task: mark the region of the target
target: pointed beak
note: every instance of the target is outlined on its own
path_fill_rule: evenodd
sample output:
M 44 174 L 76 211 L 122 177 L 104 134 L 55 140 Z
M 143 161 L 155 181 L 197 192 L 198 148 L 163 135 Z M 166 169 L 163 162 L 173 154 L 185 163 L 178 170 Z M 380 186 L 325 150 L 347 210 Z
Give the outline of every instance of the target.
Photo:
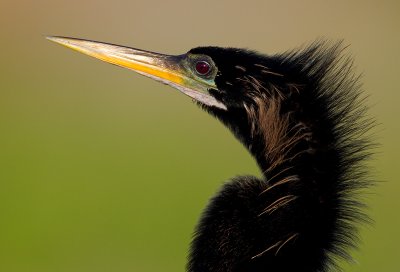
M 192 74 L 188 72 L 182 62 L 184 55 L 177 56 L 167 55 L 126 47 L 105 43 L 80 39 L 63 37 L 47 37 L 47 39 L 90 56 L 115 65 L 132 70 L 136 72 L 171 86 L 177 89 L 196 100 L 210 106 L 214 106 L 226 110 L 226 106 L 207 93 L 209 88 L 216 88 L 214 83 L 206 83 L 196 80 Z

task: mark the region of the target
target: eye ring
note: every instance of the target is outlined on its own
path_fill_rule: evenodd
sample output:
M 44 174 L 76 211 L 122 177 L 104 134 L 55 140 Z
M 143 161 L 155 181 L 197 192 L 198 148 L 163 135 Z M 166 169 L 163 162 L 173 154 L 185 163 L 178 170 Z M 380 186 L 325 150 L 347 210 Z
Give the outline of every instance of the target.
M 209 74 L 211 70 L 211 66 L 207 61 L 201 60 L 202 61 L 197 61 L 195 64 L 195 70 L 197 74 L 201 76 L 205 76 Z

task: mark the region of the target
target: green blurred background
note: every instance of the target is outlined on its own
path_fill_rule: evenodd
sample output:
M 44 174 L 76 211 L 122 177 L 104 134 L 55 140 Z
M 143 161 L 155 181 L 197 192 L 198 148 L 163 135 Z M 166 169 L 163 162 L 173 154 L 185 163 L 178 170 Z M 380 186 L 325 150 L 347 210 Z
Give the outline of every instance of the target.
M 259 174 L 255 162 L 223 126 L 200 110 L 186 97 L 177 91 L 131 72 L 108 65 L 56 45 L 44 39 L 45 35 L 63 35 L 104 41 L 172 54 L 179 54 L 199 45 L 247 47 L 267 53 L 274 53 L 293 48 L 323 36 L 334 40 L 344 38 L 356 60 L 357 71 L 363 73 L 363 82 L 371 109 L 370 113 L 381 124 L 376 130 L 376 137 L 381 145 L 373 163 L 377 180 L 385 181 L 366 196 L 371 207 L 369 213 L 376 223 L 372 226 L 362 228 L 362 248 L 354 254 L 355 264 L 342 264 L 346 271 L 400 271 L 399 172 L 398 156 L 400 129 L 398 118 L 400 91 L 398 87 L 400 56 L 400 5 L 398 1 L 161 1 L 57 1 L 53 0 L 21 1 L 0 0 L 0 214 L 0 271 L 10 272 L 19 271 L 130 271 L 153 272 L 184 271 L 190 236 L 203 207 L 224 181 L 238 174 Z

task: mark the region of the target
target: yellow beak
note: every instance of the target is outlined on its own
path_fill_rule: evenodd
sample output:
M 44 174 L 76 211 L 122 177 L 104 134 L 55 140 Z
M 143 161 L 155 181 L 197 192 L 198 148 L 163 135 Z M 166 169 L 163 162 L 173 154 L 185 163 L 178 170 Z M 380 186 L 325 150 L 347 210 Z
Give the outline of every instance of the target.
M 126 47 L 110 44 L 80 39 L 63 37 L 47 37 L 47 39 L 106 62 L 125 68 L 132 70 L 138 73 L 162 82 L 171 86 L 181 91 L 196 100 L 210 106 L 214 106 L 222 109 L 226 109 L 225 105 L 218 101 L 208 93 L 208 88 L 215 88 L 215 84 L 201 82 L 195 79 L 186 69 L 182 64 L 182 60 L 183 56 L 177 56 L 167 55 Z

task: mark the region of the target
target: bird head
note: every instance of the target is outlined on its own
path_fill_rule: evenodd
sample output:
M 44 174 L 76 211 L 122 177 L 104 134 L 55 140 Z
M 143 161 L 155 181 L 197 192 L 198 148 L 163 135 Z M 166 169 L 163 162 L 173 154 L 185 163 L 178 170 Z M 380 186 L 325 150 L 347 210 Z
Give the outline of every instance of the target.
M 266 63 L 260 63 L 258 55 L 254 52 L 235 48 L 201 47 L 195 48 L 183 55 L 167 55 L 105 43 L 79 39 L 62 37 L 48 37 L 48 39 L 80 52 L 112 64 L 126 68 L 171 86 L 188 95 L 203 106 L 224 110 L 243 107 L 252 102 L 255 95 L 267 95 L 266 87 L 259 83 L 259 79 L 265 79 L 266 75 L 272 78 L 281 76 L 277 73 L 270 72 Z M 255 90 L 260 91 L 255 94 Z

